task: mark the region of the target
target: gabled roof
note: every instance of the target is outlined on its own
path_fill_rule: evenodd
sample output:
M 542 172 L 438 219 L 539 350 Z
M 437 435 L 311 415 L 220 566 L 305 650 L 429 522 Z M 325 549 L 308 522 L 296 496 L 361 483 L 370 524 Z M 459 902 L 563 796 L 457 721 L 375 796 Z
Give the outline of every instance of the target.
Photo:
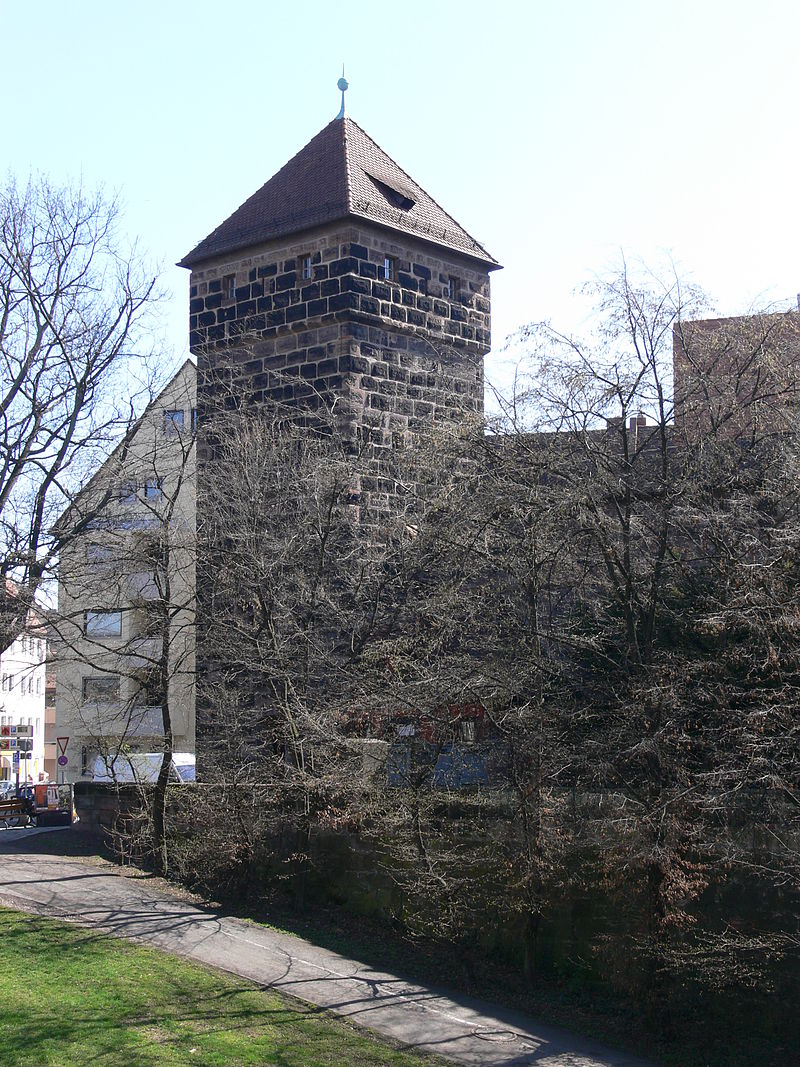
M 177 264 L 186 268 L 216 256 L 233 252 L 343 218 L 358 217 L 427 240 L 497 268 L 497 261 L 450 216 L 351 119 L 345 116 L 329 123 L 274 176 Z
M 114 461 L 120 458 L 138 432 L 147 416 L 158 406 L 187 369 L 196 375 L 196 363 L 192 356 L 183 361 L 180 367 L 147 405 L 140 415 L 127 427 L 123 435 L 111 452 L 55 520 L 49 531 L 57 535 L 80 500 L 92 489 Z

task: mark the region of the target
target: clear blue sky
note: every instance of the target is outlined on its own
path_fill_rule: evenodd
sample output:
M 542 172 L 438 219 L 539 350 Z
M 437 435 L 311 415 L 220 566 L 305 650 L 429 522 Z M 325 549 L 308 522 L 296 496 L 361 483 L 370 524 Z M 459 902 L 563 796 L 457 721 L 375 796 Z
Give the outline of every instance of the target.
M 495 350 L 519 324 L 547 317 L 571 326 L 570 292 L 623 251 L 649 259 L 666 250 L 711 294 L 723 314 L 737 313 L 756 303 L 794 299 L 800 287 L 798 204 L 798 116 L 800 112 L 800 6 L 795 2 L 719 0 L 529 0 L 458 0 L 251 2 L 244 0 L 140 0 L 128 3 L 92 0 L 1 0 L 3 109 L 0 167 L 24 178 L 33 169 L 59 182 L 77 178 L 122 193 L 127 229 L 162 266 L 170 296 L 164 322 L 173 362 L 186 354 L 187 273 L 171 265 L 229 214 L 337 113 L 342 60 L 349 80 L 348 113 L 506 266 L 493 282 Z

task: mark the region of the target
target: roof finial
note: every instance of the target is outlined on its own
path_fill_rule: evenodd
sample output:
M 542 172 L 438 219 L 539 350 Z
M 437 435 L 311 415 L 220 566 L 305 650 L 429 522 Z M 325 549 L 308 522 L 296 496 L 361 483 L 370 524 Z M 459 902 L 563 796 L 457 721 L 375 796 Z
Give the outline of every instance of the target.
M 344 76 L 344 65 L 343 63 L 342 72 L 342 77 L 337 81 L 337 86 L 341 91 L 342 95 L 341 102 L 341 107 L 336 119 L 342 119 L 345 115 L 345 92 L 349 86 L 347 81 Z

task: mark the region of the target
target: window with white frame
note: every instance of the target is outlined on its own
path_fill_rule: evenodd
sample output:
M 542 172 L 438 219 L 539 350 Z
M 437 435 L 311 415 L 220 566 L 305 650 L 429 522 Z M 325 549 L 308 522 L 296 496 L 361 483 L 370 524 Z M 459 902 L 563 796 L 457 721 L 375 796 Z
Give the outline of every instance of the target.
M 85 632 L 87 636 L 96 637 L 112 637 L 121 635 L 121 611 L 85 611 Z

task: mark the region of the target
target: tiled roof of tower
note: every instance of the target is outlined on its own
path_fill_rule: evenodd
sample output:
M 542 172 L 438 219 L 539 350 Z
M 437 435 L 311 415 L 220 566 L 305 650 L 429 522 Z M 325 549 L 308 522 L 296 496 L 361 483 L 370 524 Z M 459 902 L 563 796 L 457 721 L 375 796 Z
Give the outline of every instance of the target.
M 451 217 L 348 116 L 329 123 L 275 175 L 178 263 L 185 268 L 215 257 L 351 216 L 361 218 L 432 242 L 495 267 L 499 263 Z

